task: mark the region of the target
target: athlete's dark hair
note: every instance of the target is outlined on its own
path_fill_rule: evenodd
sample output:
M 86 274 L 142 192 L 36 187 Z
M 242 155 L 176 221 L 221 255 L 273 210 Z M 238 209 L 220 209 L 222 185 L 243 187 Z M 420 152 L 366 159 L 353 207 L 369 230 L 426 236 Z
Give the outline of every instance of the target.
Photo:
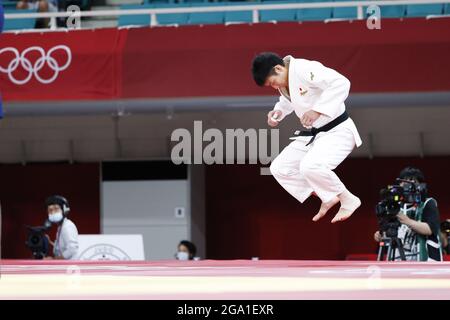
M 252 72 L 254 80 L 258 86 L 263 86 L 269 76 L 275 74 L 274 67 L 277 65 L 285 66 L 284 61 L 277 54 L 270 52 L 262 52 L 256 56 L 253 60 L 252 65 Z

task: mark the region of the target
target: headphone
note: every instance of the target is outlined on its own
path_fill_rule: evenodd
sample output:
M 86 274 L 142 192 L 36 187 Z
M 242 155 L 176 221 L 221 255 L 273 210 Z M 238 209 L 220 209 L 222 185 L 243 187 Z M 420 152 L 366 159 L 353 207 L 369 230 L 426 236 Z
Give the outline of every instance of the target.
M 70 211 L 70 209 L 68 201 L 63 196 L 57 195 L 52 195 L 46 199 L 46 206 L 48 209 L 48 206 L 53 205 L 59 205 L 61 208 L 62 209 L 64 218 L 67 217 Z

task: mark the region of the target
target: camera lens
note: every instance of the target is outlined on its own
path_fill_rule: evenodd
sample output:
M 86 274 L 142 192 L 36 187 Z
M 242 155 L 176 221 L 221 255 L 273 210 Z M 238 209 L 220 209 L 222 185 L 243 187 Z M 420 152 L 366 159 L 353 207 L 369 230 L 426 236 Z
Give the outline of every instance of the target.
M 39 243 L 40 239 L 41 238 L 36 235 L 32 235 L 34 236 L 31 236 L 30 240 L 31 244 L 36 245 Z

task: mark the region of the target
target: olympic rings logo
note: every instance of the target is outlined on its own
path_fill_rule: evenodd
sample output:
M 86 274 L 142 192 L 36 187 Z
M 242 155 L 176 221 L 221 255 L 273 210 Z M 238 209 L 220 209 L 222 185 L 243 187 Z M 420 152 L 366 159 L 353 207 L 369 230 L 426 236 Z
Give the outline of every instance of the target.
M 12 83 L 19 85 L 23 85 L 29 82 L 32 78 L 34 76 L 36 80 L 43 84 L 49 84 L 55 81 L 59 74 L 61 72 L 68 68 L 72 60 L 72 54 L 70 48 L 64 45 L 59 45 L 52 48 L 46 53 L 42 47 L 35 46 L 25 49 L 21 54 L 16 48 L 8 47 L 0 49 L 0 61 L 2 55 L 9 52 L 13 54 L 13 58 L 6 68 L 0 65 L 0 72 L 7 74 Z M 55 51 L 65 51 L 67 58 L 65 64 L 61 65 L 58 62 L 54 57 Z M 52 76 L 45 78 L 41 76 L 42 72 L 40 71 L 47 65 L 51 70 Z M 21 68 L 28 74 L 24 79 L 18 79 L 14 72 Z M 39 58 L 33 63 L 29 58 L 31 52 L 36 52 L 39 54 Z

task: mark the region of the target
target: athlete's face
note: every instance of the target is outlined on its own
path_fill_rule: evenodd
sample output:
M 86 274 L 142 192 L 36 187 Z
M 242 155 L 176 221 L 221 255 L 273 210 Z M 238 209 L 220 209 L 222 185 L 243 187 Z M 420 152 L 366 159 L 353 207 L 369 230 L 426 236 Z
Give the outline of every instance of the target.
M 274 67 L 274 74 L 269 75 L 267 79 L 266 78 L 265 86 L 269 86 L 277 90 L 282 87 L 287 87 L 288 85 L 288 71 L 286 67 L 279 65 L 278 65 Z

